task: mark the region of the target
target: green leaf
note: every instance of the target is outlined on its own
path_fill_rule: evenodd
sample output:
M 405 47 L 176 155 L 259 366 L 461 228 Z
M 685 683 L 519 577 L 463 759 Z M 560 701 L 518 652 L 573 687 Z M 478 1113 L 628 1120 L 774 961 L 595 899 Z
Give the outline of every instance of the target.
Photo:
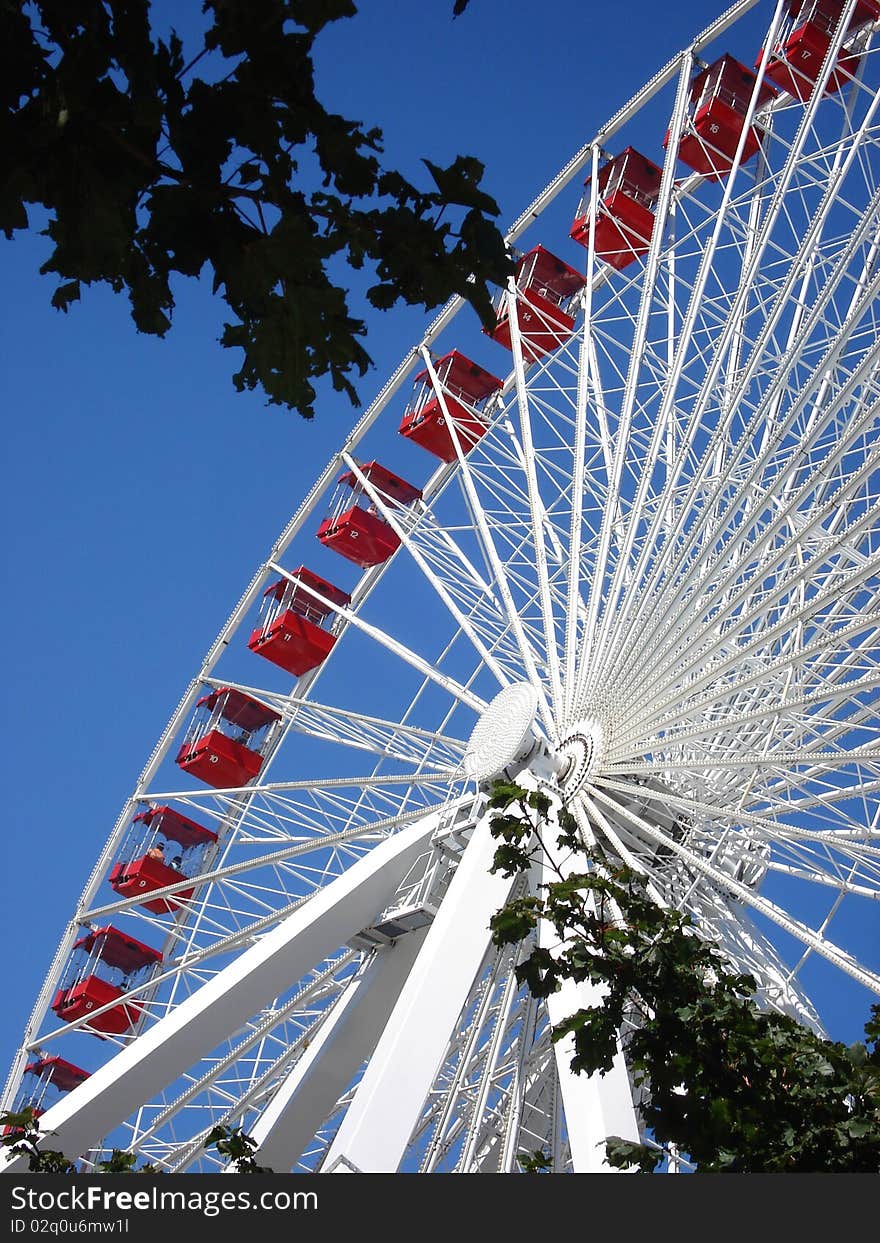
M 859 1041 L 850 1045 L 847 1050 L 848 1056 L 853 1065 L 860 1067 L 865 1066 L 868 1062 L 868 1052 L 864 1044 Z
M 114 1148 L 109 1159 L 98 1162 L 95 1167 L 97 1173 L 133 1173 L 137 1159 L 136 1154 Z
M 172 276 L 198 277 L 209 266 L 215 292 L 228 306 L 223 344 L 243 350 L 232 380 L 238 390 L 261 389 L 268 401 L 313 416 L 319 380 L 358 403 L 353 377 L 365 374 L 372 362 L 361 341 L 366 326 L 348 310 L 345 256 L 353 268 L 375 271 L 366 299 L 379 310 L 403 302 L 431 309 L 460 294 L 485 318 L 491 312 L 488 290 L 504 241 L 492 222 L 498 207 L 480 187 L 483 168 L 473 157 L 457 157 L 448 169 L 436 168 L 444 193 L 412 185 L 397 169 L 384 165 L 381 131 L 328 110 L 317 96 L 313 58 L 316 39 L 329 23 L 355 14 L 353 0 L 266 0 L 256 21 L 252 0 L 206 0 L 207 28 L 186 47 L 179 34 L 153 31 L 147 0 L 81 6 L 81 2 L 34 7 L 40 35 L 20 7 L 11 4 L 0 81 L 7 119 L 6 174 L 0 174 L 0 229 L 9 237 L 26 227 L 31 202 L 47 217 L 52 251 L 42 270 L 60 278 L 52 304 L 65 311 L 87 282 L 127 293 L 137 330 L 163 337 L 172 325 Z M 312 155 L 336 194 L 314 191 Z
M 606 1141 L 606 1159 L 610 1167 L 617 1169 L 631 1169 L 635 1168 L 644 1173 L 652 1173 L 662 1161 L 664 1157 L 663 1151 L 630 1141 L 625 1140 L 617 1136 L 611 1136 Z
M 489 919 L 493 942 L 496 946 L 507 944 L 517 944 L 532 932 L 537 925 L 538 904 L 534 898 L 524 898 L 510 903 Z
M 240 184 L 245 185 L 251 185 L 260 180 L 263 174 L 260 164 L 255 161 L 248 161 L 241 165 L 237 174 L 237 178 Z
M 499 781 L 493 783 L 487 803 L 488 807 L 504 809 L 513 802 L 521 802 L 526 796 L 526 789 L 515 784 Z
M 56 288 L 51 299 L 51 305 L 55 308 L 65 313 L 68 311 L 70 304 L 79 300 L 81 295 L 80 280 L 75 280 L 66 283 Z
M 427 159 L 423 160 L 435 183 L 444 202 L 474 209 L 481 213 L 496 216 L 501 213 L 496 201 L 480 189 L 478 184 L 484 172 L 484 165 L 473 157 L 459 156 L 451 165 L 444 169 Z
M 851 1119 L 846 1124 L 850 1136 L 855 1139 L 860 1139 L 870 1135 L 876 1132 L 877 1124 L 877 1119 L 865 1116 Z
M 517 1162 L 524 1173 L 536 1174 L 549 1171 L 552 1167 L 552 1161 L 549 1155 L 541 1148 L 527 1153 L 521 1153 L 517 1155 Z

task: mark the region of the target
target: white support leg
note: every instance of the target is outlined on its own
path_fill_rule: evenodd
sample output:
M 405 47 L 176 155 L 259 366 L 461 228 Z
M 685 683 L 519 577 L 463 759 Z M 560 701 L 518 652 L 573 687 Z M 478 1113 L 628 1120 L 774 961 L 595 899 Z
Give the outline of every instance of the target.
M 506 902 L 515 879 L 489 873 L 495 849 L 489 826 L 489 814 L 479 820 L 414 966 L 321 1169 L 328 1172 L 354 1169 L 365 1172 L 392 1172 L 397 1171 L 472 984 L 489 947 L 489 918 Z
M 554 1044 L 554 1053 L 568 1136 L 573 1173 L 612 1172 L 605 1160 L 605 1140 L 613 1136 L 640 1143 L 639 1130 L 628 1072 L 619 1044 L 611 1070 L 604 1075 L 576 1073 L 570 1068 L 575 1049 L 574 1035 L 570 1034 Z M 582 1008 L 601 1005 L 603 988 L 588 981 L 565 980 L 559 990 L 547 998 L 548 1015 L 551 1025 L 556 1026 Z M 576 854 L 564 857 L 544 858 L 540 869 L 543 883 L 560 880 L 581 869 L 582 862 Z M 539 943 L 550 949 L 558 940 L 555 930 L 548 921 L 541 921 L 538 931 Z M 554 844 L 556 833 L 552 829 L 543 833 L 544 850 L 556 852 Z
M 437 827 L 439 816 L 435 812 L 381 843 L 207 983 L 99 1069 L 41 1117 L 41 1130 L 53 1133 L 50 1146 L 75 1158 L 103 1139 L 129 1115 L 189 1069 L 193 1063 L 374 920 L 391 901 L 399 885 Z M 9 1170 L 23 1166 L 21 1157 L 5 1169 Z
M 603 1075 L 576 1074 L 569 1068 L 574 1050 L 574 1036 L 570 1035 L 555 1044 L 554 1050 L 574 1173 L 612 1172 L 605 1160 L 605 1140 L 613 1135 L 635 1142 L 640 1140 L 631 1087 L 623 1056 L 619 1048 L 611 1071 Z M 600 988 L 587 982 L 579 984 L 567 980 L 560 990 L 547 999 L 548 1015 L 554 1027 L 582 1007 L 599 1004 L 601 997 Z
M 380 949 L 346 988 L 305 1053 L 301 1056 L 250 1133 L 257 1145 L 256 1156 L 260 1164 L 278 1172 L 288 1171 L 304 1151 L 364 1061 L 370 1057 L 424 941 L 426 929 L 419 929 Z

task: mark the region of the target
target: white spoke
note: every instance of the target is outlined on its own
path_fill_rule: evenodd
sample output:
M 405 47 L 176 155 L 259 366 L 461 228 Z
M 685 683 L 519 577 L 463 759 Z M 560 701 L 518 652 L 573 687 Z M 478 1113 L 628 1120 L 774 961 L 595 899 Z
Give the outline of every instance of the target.
M 403 644 L 392 638 L 379 628 L 365 621 L 350 609 L 340 605 L 336 605 L 306 583 L 301 583 L 302 587 L 313 599 L 332 608 L 349 623 L 367 635 L 418 672 L 434 681 L 462 702 L 476 709 L 485 706 L 485 702 L 453 679 L 439 673 L 425 660 Z M 281 566 L 273 564 L 269 567 L 289 580 L 294 581 L 291 575 Z
M 614 808 L 616 813 L 653 841 L 661 844 L 681 858 L 689 868 L 730 892 L 735 897 L 779 926 L 807 946 L 874 992 L 880 992 L 880 976 L 864 969 L 849 955 L 821 935 L 798 921 L 791 918 L 773 903 L 755 894 L 745 885 L 680 844 L 647 821 L 633 814 L 628 808 L 619 806 L 606 794 L 596 787 L 593 792 L 595 797 L 606 805 Z

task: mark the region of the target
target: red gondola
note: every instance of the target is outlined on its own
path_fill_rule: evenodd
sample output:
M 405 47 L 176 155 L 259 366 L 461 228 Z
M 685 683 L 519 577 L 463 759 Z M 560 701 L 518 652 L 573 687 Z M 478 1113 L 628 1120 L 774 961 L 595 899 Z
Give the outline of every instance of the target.
M 222 687 L 212 691 L 197 701 L 194 717 L 176 759 L 177 764 L 185 771 L 216 788 L 243 786 L 255 778 L 262 767 L 264 758 L 262 751 L 268 740 L 271 728 L 281 720 L 280 714 L 244 693 L 230 687 Z
M 399 433 L 447 463 L 456 460 L 456 450 L 447 422 L 447 417 L 453 421 L 462 453 L 466 455 L 487 431 L 487 424 L 482 414 L 491 396 L 503 388 L 503 382 L 454 349 L 437 361 L 434 370 L 443 395 L 443 402 L 433 386 L 426 369 L 416 375 L 413 395 L 400 424 Z
M 788 14 L 764 72 L 779 88 L 802 101 L 810 95 L 818 77 L 847 0 L 788 0 Z M 839 50 L 825 89 L 826 95 L 835 92 L 856 73 L 869 27 L 880 18 L 880 2 L 876 0 L 857 0 L 847 31 L 844 43 Z M 760 64 L 763 48 L 755 65 Z
M 659 193 L 662 169 L 630 146 L 623 151 L 608 161 L 599 169 L 597 181 L 597 215 L 594 233 L 594 249 L 597 256 L 616 270 L 623 269 L 648 250 L 654 225 L 654 207 Z M 585 190 L 570 233 L 571 238 L 585 247 L 589 246 L 590 230 L 591 178 L 585 182 Z
M 522 344 L 523 359 L 528 363 L 535 361 L 564 344 L 573 334 L 574 317 L 571 311 L 574 301 L 586 283 L 584 276 L 539 245 L 523 255 L 516 265 L 517 318 Z M 511 349 L 511 326 L 508 319 L 508 302 L 505 291 L 496 300 L 497 322 L 495 329 L 487 332 L 499 344 Z
M 69 977 L 55 995 L 51 1007 L 61 1021 L 70 1022 L 89 1017 L 92 1012 L 122 996 L 149 971 L 162 961 L 161 953 L 110 926 L 105 926 L 91 931 L 75 943 Z M 109 1034 L 123 1034 L 135 1026 L 144 1009 L 138 1001 L 129 1000 L 89 1019 L 89 1027 L 101 1038 Z M 103 974 L 98 975 L 95 969 L 100 963 Z
M 90 1073 L 57 1056 L 41 1058 L 25 1067 L 24 1073 L 33 1076 L 43 1084 L 50 1084 L 62 1092 L 70 1091 L 88 1078 Z
M 327 658 L 336 642 L 336 637 L 323 627 L 334 606 L 344 606 L 350 603 L 351 596 L 302 566 L 292 572 L 291 579 L 283 578 L 273 583 L 264 593 L 261 626 L 252 632 L 248 645 L 251 650 L 298 677 L 315 668 Z M 322 603 L 307 591 L 309 587 L 324 596 L 328 603 Z
M 108 878 L 110 886 L 122 897 L 141 896 L 195 874 L 200 868 L 205 849 L 217 842 L 217 834 L 182 815 L 167 805 L 149 808 L 133 818 L 132 831 L 123 847 L 123 859 L 115 863 Z M 187 888 L 167 897 L 143 901 L 139 903 L 154 913 L 174 913 L 193 896 L 194 888 Z M 169 843 L 174 843 L 175 854 Z
M 757 75 L 726 53 L 692 80 L 688 116 L 678 151 L 678 157 L 683 163 L 710 180 L 720 180 L 731 171 Z M 740 161 L 745 162 L 756 154 L 760 145 L 759 128 L 752 124 L 746 136 Z M 760 89 L 756 107 L 761 108 L 778 94 L 773 87 L 764 81 Z M 668 146 L 669 134 L 668 130 L 663 145 Z
M 318 527 L 317 537 L 322 544 L 363 568 L 374 566 L 386 562 L 400 546 L 400 540 L 390 524 L 382 518 L 363 485 L 353 471 L 346 471 L 339 478 L 328 515 Z M 421 491 L 373 460 L 359 467 L 360 473 L 369 483 L 387 508 L 408 508 L 422 496 Z M 351 502 L 357 498 L 362 498 L 366 506 Z
M 89 1078 L 89 1073 L 58 1056 L 40 1058 L 25 1066 L 23 1074 L 29 1078 L 23 1081 L 11 1112 L 20 1113 L 30 1107 L 34 1119 L 38 1118 L 64 1094 Z M 2 1135 L 13 1134 L 18 1128 L 7 1124 L 0 1131 Z

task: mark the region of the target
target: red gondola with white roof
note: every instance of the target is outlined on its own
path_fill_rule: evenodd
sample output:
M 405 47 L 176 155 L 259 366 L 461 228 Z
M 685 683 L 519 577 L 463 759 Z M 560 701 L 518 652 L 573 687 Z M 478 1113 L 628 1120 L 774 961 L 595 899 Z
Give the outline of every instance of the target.
M 521 257 L 516 266 L 517 320 L 521 337 L 523 358 L 529 364 L 558 348 L 571 338 L 574 326 L 573 304 L 586 283 L 585 276 L 539 245 Z M 511 350 L 511 327 L 508 317 L 508 301 L 505 290 L 496 301 L 497 322 L 494 330 L 483 330 L 500 344 Z
M 720 180 L 731 171 L 757 75 L 727 53 L 695 76 L 691 84 L 688 117 L 678 150 L 678 158 L 686 165 L 710 180 Z M 746 136 L 741 157 L 743 163 L 757 154 L 760 143 L 760 129 L 752 123 Z M 775 89 L 765 81 L 760 88 L 756 108 L 760 108 L 777 95 Z M 668 130 L 663 145 L 668 146 L 669 134 Z
M 483 413 L 491 397 L 503 388 L 504 383 L 455 349 L 436 361 L 434 370 L 443 395 L 443 402 L 430 380 L 427 368 L 416 375 L 414 391 L 399 428 L 399 433 L 445 462 L 456 460 L 455 446 L 447 422 L 447 417 L 453 421 L 462 453 L 466 455 L 486 432 L 488 426 Z
M 11 1112 L 19 1113 L 30 1107 L 34 1119 L 38 1118 L 64 1094 L 89 1078 L 89 1073 L 58 1056 L 43 1057 L 25 1065 L 21 1089 L 17 1095 Z M 6 1124 L 0 1131 L 1 1135 L 14 1134 L 19 1128 Z
M 331 504 L 330 513 L 319 526 L 316 537 L 322 544 L 363 568 L 374 566 L 386 562 L 400 546 L 400 538 L 380 514 L 360 480 L 351 469 L 340 476 Z M 421 498 L 422 492 L 374 460 L 359 467 L 360 472 L 387 508 L 406 509 Z
M 846 0 L 788 0 L 788 14 L 764 73 L 781 89 L 802 101 L 811 94 L 829 49 L 832 37 L 844 10 Z M 880 18 L 880 2 L 876 0 L 857 0 L 847 28 L 846 38 L 839 50 L 825 89 L 826 95 L 835 92 L 857 72 L 869 27 Z M 760 64 L 763 48 L 755 65 Z
M 121 897 L 145 897 L 151 892 L 194 875 L 200 868 L 205 849 L 217 842 L 217 834 L 167 806 L 156 806 L 135 816 L 129 838 L 123 846 L 123 858 L 114 864 L 108 878 L 109 884 Z M 140 905 L 155 913 L 174 913 L 193 896 L 194 888 L 187 888 L 167 897 L 141 901 Z
M 89 1078 L 90 1073 L 57 1056 L 41 1058 L 25 1067 L 24 1073 L 32 1076 L 42 1084 L 50 1084 L 62 1092 L 68 1092 Z
M 198 699 L 195 714 L 175 760 L 183 770 L 215 788 L 244 786 L 258 775 L 264 760 L 262 752 L 268 742 L 271 730 L 281 719 L 280 714 L 241 691 L 227 687 L 221 687 Z
M 327 658 L 336 642 L 336 637 L 324 627 L 335 606 L 344 606 L 350 604 L 351 596 L 301 565 L 290 576 L 273 582 L 264 593 L 262 610 L 263 616 L 262 625 L 252 632 L 248 645 L 251 650 L 298 677 L 315 668 Z M 325 603 L 315 598 L 306 588 L 311 588 L 325 598 Z
M 76 942 L 69 969 L 50 1006 L 61 1021 L 70 1022 L 88 1018 L 91 1030 L 101 1038 L 111 1034 L 123 1034 L 135 1026 L 143 1011 L 142 1003 L 133 1000 L 114 1006 L 91 1018 L 92 1012 L 124 996 L 134 984 L 143 982 L 146 977 L 163 959 L 160 952 L 110 926 L 104 926 L 90 931 Z
M 662 169 L 630 146 L 607 162 L 599 169 L 597 181 L 597 215 L 594 233 L 594 249 L 597 256 L 616 270 L 623 269 L 648 250 L 654 226 L 654 207 L 659 193 Z M 570 234 L 571 238 L 585 247 L 589 246 L 590 230 L 591 178 L 588 179 Z

